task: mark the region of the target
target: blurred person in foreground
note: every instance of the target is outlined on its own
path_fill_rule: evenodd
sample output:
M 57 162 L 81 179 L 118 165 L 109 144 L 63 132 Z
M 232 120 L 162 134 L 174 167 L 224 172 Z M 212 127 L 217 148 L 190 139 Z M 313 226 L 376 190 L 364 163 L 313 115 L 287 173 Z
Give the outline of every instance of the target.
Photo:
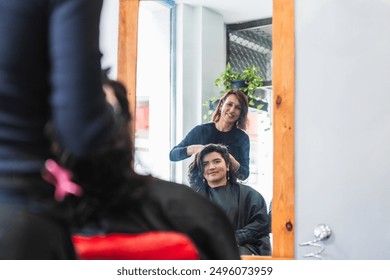
M 44 167 L 45 160 L 54 156 L 51 149 L 51 142 L 45 131 L 46 123 L 51 122 L 51 132 L 64 150 L 63 157 L 71 158 L 73 162 L 68 162 L 69 167 L 79 162 L 87 162 L 93 156 L 98 161 L 112 148 L 120 130 L 120 118 L 115 117 L 115 110 L 107 102 L 102 87 L 99 42 L 99 25 L 102 0 L 0 0 L 0 82 L 0 259 L 74 259 L 75 255 L 70 233 L 71 206 L 67 203 L 61 203 L 54 198 L 55 189 L 41 177 L 41 171 Z

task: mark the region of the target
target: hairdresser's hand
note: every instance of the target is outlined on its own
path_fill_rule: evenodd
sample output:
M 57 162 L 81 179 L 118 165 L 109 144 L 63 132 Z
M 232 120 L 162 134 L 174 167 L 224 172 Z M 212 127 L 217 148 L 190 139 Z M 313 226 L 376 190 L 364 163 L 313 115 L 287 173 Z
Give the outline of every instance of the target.
M 198 145 L 191 145 L 187 147 L 187 155 L 190 156 L 199 152 L 203 149 L 204 145 L 200 145 L 200 144 Z
M 233 155 L 229 154 L 230 162 L 232 166 L 234 171 L 236 172 L 240 167 L 240 163 L 235 159 Z

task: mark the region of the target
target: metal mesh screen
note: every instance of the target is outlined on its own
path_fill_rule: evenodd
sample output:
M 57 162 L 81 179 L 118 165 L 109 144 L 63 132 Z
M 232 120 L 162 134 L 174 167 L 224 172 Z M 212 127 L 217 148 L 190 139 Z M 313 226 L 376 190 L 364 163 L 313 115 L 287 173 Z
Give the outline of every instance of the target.
M 243 30 L 228 31 L 228 38 L 229 40 L 227 54 L 227 59 L 234 71 L 241 71 L 251 65 L 258 67 L 263 80 L 268 82 L 268 85 L 272 80 L 272 35 L 268 32 L 261 30 L 261 27 Z

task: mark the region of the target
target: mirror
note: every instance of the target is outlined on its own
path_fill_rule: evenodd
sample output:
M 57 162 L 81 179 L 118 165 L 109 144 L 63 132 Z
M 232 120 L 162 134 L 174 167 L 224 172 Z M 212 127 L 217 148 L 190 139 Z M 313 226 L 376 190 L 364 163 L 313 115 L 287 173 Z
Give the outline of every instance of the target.
M 294 156 L 294 121 L 293 117 L 294 113 L 294 5 L 293 1 L 273 0 L 273 31 L 273 103 L 273 127 L 274 131 L 273 138 L 274 152 L 273 199 L 272 208 L 273 218 L 272 222 L 273 242 L 273 254 L 271 258 L 294 259 Z M 126 84 L 133 115 L 136 110 L 136 80 L 137 60 L 138 16 L 139 4 L 137 0 L 132 1 L 120 0 L 120 16 L 118 51 L 118 78 Z M 254 256 L 247 256 L 242 259 L 267 259 L 270 257 Z M 134 133 L 135 122 L 130 128 Z

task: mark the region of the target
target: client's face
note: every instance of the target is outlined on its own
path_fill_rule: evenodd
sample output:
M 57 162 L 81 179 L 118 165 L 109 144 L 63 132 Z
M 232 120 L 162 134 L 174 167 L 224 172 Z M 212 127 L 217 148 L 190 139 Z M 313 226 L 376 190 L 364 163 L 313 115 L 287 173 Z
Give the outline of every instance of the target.
M 203 175 L 207 182 L 210 187 L 214 187 L 225 186 L 227 183 L 227 174 L 228 168 L 227 164 L 221 155 L 217 152 L 212 152 L 205 155 L 202 160 L 203 170 Z

